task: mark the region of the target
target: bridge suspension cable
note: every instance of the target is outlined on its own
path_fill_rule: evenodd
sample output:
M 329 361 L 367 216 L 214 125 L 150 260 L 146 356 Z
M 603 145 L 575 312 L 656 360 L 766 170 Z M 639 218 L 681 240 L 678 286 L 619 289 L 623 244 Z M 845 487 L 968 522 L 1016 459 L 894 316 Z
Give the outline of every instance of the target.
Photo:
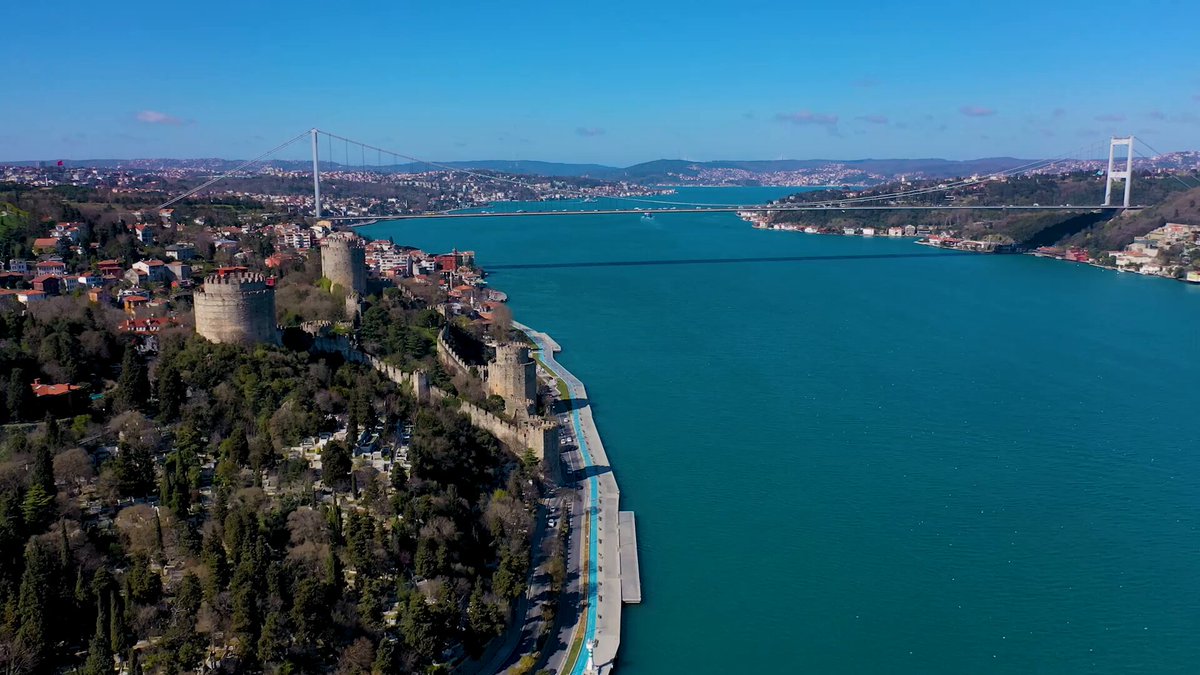
M 188 191 L 159 205 L 155 210 L 160 210 L 178 202 L 218 182 L 268 158 L 278 152 L 288 147 L 310 134 L 307 130 L 252 159 L 244 162 L 232 169 L 211 179 Z
M 1187 189 L 1192 189 L 1196 187 L 1200 187 L 1200 179 L 1195 178 L 1194 176 L 1188 175 L 1189 179 L 1196 180 L 1196 185 L 1190 185 L 1181 178 L 1176 173 L 1172 172 L 1172 177 Z M 1157 156 L 1162 157 L 1164 154 L 1156 150 L 1140 137 L 1135 140 L 1140 143 Z M 1154 157 L 1148 156 L 1135 148 L 1133 149 L 1145 159 L 1151 159 Z

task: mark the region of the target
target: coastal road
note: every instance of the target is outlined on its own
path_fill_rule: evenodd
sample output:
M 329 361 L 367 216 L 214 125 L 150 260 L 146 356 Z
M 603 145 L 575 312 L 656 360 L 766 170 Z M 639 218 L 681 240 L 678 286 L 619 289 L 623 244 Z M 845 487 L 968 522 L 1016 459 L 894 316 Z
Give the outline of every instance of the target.
M 535 344 L 544 368 L 565 385 L 571 402 L 570 411 L 571 428 L 579 449 L 580 468 L 585 477 L 582 486 L 582 546 L 587 550 L 580 569 L 586 577 L 583 582 L 582 597 L 585 604 L 581 630 L 568 642 L 566 662 L 556 671 L 565 675 L 583 675 L 587 665 L 586 650 L 575 647 L 577 640 L 586 645 L 595 642 L 595 663 L 601 674 L 611 671 L 620 641 L 621 598 L 618 521 L 619 491 L 592 416 L 584 384 L 556 361 L 553 353 L 561 349 L 549 336 L 514 322 L 514 326 L 525 332 Z

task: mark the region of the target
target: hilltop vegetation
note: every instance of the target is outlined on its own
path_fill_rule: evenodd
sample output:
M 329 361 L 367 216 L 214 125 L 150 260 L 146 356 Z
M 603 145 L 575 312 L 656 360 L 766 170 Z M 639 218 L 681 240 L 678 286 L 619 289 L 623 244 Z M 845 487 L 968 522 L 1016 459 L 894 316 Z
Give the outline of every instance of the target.
M 460 654 L 475 655 L 504 628 L 513 601 L 525 591 L 532 509 L 538 487 L 530 468 L 502 451 L 495 437 L 474 427 L 450 405 L 423 406 L 372 369 L 284 348 L 215 345 L 183 332 L 162 335 L 159 354 L 141 354 L 127 338 L 112 331 L 112 318 L 75 297 L 62 297 L 25 314 L 11 306 L 0 309 L 0 364 L 8 377 L 0 386 L 0 408 L 8 425 L 0 427 L 0 672 L 13 673 L 72 671 L 98 675 L 115 671 L 169 673 L 192 671 L 208 661 L 224 672 L 423 672 Z M 419 303 L 392 295 L 367 311 L 368 336 L 399 359 L 428 359 L 440 316 Z M 385 437 L 410 427 L 409 471 L 398 462 L 387 475 L 354 455 L 355 440 L 366 431 Z M 53 411 L 29 389 L 34 377 L 88 387 L 66 410 Z M 302 439 L 343 430 L 321 449 L 315 465 L 296 448 Z

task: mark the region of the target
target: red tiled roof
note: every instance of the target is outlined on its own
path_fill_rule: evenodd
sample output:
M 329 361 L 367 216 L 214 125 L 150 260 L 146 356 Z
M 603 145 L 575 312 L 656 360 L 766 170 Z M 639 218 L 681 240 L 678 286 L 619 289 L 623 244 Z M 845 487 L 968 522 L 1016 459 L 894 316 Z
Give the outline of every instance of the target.
M 46 396 L 57 396 L 82 389 L 81 386 L 70 384 L 41 384 L 39 380 L 35 380 L 31 387 L 34 394 L 39 397 Z

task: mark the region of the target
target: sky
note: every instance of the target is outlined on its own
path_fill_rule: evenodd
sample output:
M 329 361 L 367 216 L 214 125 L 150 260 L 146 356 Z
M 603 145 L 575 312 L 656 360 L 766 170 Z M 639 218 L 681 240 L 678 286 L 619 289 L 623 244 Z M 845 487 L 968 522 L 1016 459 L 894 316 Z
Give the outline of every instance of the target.
M 855 2 L 663 0 L 564 2 L 444 0 L 239 2 L 99 2 L 14 0 L 5 7 L 6 33 L 0 48 L 6 94 L 0 101 L 0 161 L 148 157 L 253 157 L 312 126 L 428 160 L 521 159 L 625 165 L 662 158 L 719 159 L 941 157 L 946 158 L 1100 156 L 1110 136 L 1135 134 L 1162 152 L 1200 148 L 1200 3 L 1195 0 L 1060 0 Z M 299 144 L 284 154 L 303 159 Z

